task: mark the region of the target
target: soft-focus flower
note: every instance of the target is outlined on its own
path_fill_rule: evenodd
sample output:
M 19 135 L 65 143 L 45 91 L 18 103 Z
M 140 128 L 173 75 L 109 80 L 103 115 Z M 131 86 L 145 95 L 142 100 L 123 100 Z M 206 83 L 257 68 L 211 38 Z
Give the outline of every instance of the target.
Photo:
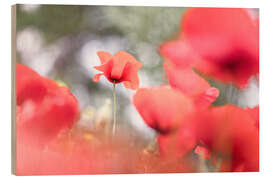
M 133 57 L 133 56 L 126 52 L 120 51 L 113 55 L 113 57 L 110 53 L 106 52 L 100 51 L 97 53 L 99 57 L 101 62 L 101 66 L 95 66 L 95 70 L 96 69 L 102 72 L 103 73 L 96 74 L 93 79 L 97 83 L 102 75 L 104 75 L 110 82 L 115 83 L 119 83 L 123 82 L 125 87 L 131 89 L 137 89 L 139 86 L 138 70 L 141 68 L 142 64 Z
M 255 22 L 245 9 L 229 8 L 190 8 L 182 19 L 180 39 L 164 43 L 161 47 L 160 51 L 163 56 L 178 66 L 188 66 L 193 67 L 197 70 L 216 79 L 226 83 L 235 83 L 238 87 L 242 87 L 247 84 L 250 77 L 259 73 L 259 25 L 256 20 Z
M 164 62 L 164 68 L 168 78 L 170 85 L 178 90 L 182 93 L 191 98 L 196 106 L 196 107 L 200 108 L 204 108 L 209 106 L 212 102 L 214 102 L 219 95 L 219 91 L 217 88 L 211 87 L 209 83 L 204 79 L 201 77 L 190 68 L 180 68 L 169 62 Z
M 200 67 L 196 67 L 200 71 L 216 78 L 224 82 L 230 82 L 235 83 L 239 86 L 246 85 L 251 75 L 256 75 L 259 71 L 259 25 L 253 21 L 251 17 L 245 9 L 229 8 L 191 8 L 185 15 L 182 22 L 182 33 L 183 37 L 190 45 L 204 60 L 207 64 L 207 66 Z
M 247 110 L 231 105 L 226 105 L 224 106 L 211 108 L 210 110 L 198 113 L 200 115 L 194 115 L 194 118 L 191 124 L 194 128 L 197 139 L 201 145 L 205 147 L 212 153 L 214 157 L 221 159 L 221 167 L 220 171 L 259 171 L 259 132 L 254 123 L 254 119 Z
M 181 158 L 192 151 L 192 149 L 196 146 L 197 142 L 197 140 L 193 130 L 188 121 L 187 117 L 182 123 L 177 132 L 168 134 L 162 134 L 158 135 L 158 143 L 159 151 L 162 157 L 168 157 Z
M 79 112 L 77 99 L 72 95 L 67 87 L 62 87 L 58 86 L 55 82 L 47 78 L 41 76 L 31 69 L 26 66 L 17 63 L 16 70 L 16 88 L 17 110 L 17 138 L 19 143 L 29 143 L 39 145 L 44 145 L 50 140 L 57 136 L 60 131 L 64 129 L 71 128 L 73 124 L 78 118 Z
M 187 97 L 178 91 L 167 86 L 160 86 L 153 88 L 139 88 L 133 97 L 133 103 L 145 122 L 150 127 L 154 129 L 159 133 L 166 134 L 177 129 L 181 123 L 184 119 L 186 115 L 192 111 L 193 107 L 192 101 Z

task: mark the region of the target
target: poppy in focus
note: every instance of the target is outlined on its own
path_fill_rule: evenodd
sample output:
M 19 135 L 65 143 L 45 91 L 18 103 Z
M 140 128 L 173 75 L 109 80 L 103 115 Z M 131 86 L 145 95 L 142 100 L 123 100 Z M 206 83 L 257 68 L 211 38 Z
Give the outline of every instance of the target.
M 125 87 L 134 90 L 138 88 L 139 86 L 138 70 L 141 68 L 142 64 L 133 57 L 133 56 L 126 52 L 120 51 L 113 55 L 107 52 L 101 51 L 97 52 L 97 53 L 99 57 L 101 64 L 100 66 L 95 66 L 94 68 L 102 72 L 103 73 L 99 73 L 94 76 L 93 81 L 98 82 L 101 76 L 104 75 L 110 82 L 115 83 L 119 83 L 123 82 Z

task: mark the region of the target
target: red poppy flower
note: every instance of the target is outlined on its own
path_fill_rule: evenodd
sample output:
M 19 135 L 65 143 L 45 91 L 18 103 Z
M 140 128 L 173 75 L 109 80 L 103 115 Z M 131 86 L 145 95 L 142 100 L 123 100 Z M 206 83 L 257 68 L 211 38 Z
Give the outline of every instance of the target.
M 95 70 L 96 69 L 102 72 L 103 73 L 96 74 L 93 79 L 97 83 L 102 75 L 104 75 L 110 82 L 115 83 L 119 83 L 123 82 L 125 87 L 134 90 L 138 88 L 139 86 L 138 70 L 141 68 L 142 64 L 133 57 L 133 56 L 126 52 L 120 51 L 116 53 L 116 54 L 112 56 L 111 54 L 107 52 L 99 51 L 97 53 L 99 57 L 101 62 L 101 66 L 95 66 Z
M 259 27 L 257 22 L 256 24 L 246 9 L 230 8 L 191 8 L 184 16 L 181 24 L 182 30 L 182 37 L 196 53 L 200 55 L 206 66 L 196 66 L 195 68 L 201 72 L 210 75 L 219 80 L 230 83 L 235 83 L 240 87 L 247 84 L 250 77 L 259 73 Z
M 167 42 L 161 45 L 160 52 L 163 57 L 174 64 L 178 67 L 192 67 L 204 74 L 209 75 L 216 79 L 226 83 L 233 83 L 240 87 L 242 87 L 246 85 L 250 77 L 259 73 L 259 27 L 258 18 L 253 19 L 247 11 L 243 9 L 231 8 L 191 8 L 184 16 L 182 20 L 180 37 L 179 39 Z
M 71 94 L 68 88 L 59 86 L 53 81 L 47 78 L 41 76 L 28 67 L 23 65 L 17 64 L 16 71 L 16 88 L 17 110 L 17 140 L 23 142 L 39 145 L 45 145 L 48 141 L 57 136 L 60 131 L 67 128 L 71 128 L 73 124 L 77 119 L 79 112 L 77 99 Z
M 254 122 L 253 118 L 247 110 L 231 105 L 226 105 L 221 107 L 215 107 L 209 110 L 200 113 L 199 118 L 195 116 L 192 123 L 194 127 L 194 131 L 201 145 L 207 148 L 213 155 L 213 156 L 217 155 L 221 161 L 222 167 L 221 171 L 258 171 L 259 165 L 259 134 L 258 129 L 254 126 Z
M 208 107 L 212 102 L 214 102 L 219 95 L 219 91 L 217 88 L 211 87 L 209 83 L 201 77 L 190 68 L 180 68 L 169 62 L 164 62 L 164 68 L 166 72 L 170 85 L 189 97 L 193 99 L 195 105 L 200 108 Z
M 166 134 L 173 131 L 178 128 L 181 123 L 184 119 L 187 114 L 192 111 L 192 101 L 187 97 L 178 91 L 171 88 L 167 86 L 160 86 L 153 88 L 139 88 L 133 97 L 133 103 L 140 114 L 148 126 L 154 129 L 158 132 L 162 134 Z

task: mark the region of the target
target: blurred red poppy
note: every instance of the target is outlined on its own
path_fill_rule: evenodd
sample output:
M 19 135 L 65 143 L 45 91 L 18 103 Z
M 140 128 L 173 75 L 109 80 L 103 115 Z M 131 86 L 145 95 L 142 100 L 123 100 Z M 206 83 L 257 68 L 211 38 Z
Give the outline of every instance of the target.
M 78 118 L 79 113 L 78 102 L 76 98 L 72 95 L 67 87 L 62 87 L 58 86 L 55 82 L 47 78 L 41 76 L 34 71 L 28 67 L 17 63 L 16 70 L 16 88 L 17 110 L 17 139 L 19 143 L 29 143 L 44 146 L 50 140 L 57 136 L 60 131 L 64 129 L 71 128 L 73 124 Z
M 163 134 L 167 134 L 177 129 L 187 114 L 191 112 L 193 109 L 192 101 L 187 97 L 178 91 L 173 89 L 168 86 L 160 86 L 153 88 L 139 88 L 133 97 L 133 103 L 140 114 L 148 126 L 154 129 L 159 133 Z
M 138 70 L 141 68 L 142 64 L 133 57 L 133 56 L 126 52 L 120 51 L 116 53 L 116 54 L 112 56 L 111 54 L 107 52 L 99 51 L 97 53 L 99 57 L 101 62 L 101 66 L 95 66 L 94 68 L 102 72 L 103 73 L 96 74 L 93 79 L 97 83 L 102 75 L 104 75 L 110 82 L 115 83 L 119 83 L 123 82 L 125 87 L 134 90 L 138 88 L 139 86 Z
M 162 56 L 176 65 L 181 67 L 186 66 L 193 67 L 200 72 L 226 83 L 234 83 L 239 87 L 243 87 L 247 84 L 250 77 L 259 73 L 259 28 L 258 17 L 255 21 L 245 9 L 229 8 L 190 8 L 183 17 L 181 25 L 181 38 L 177 40 L 164 43 L 160 49 Z
M 201 72 L 212 76 L 224 82 L 235 83 L 240 87 L 247 84 L 250 77 L 259 73 L 259 28 L 258 23 L 254 23 L 254 21 L 245 9 L 229 8 L 191 8 L 185 15 L 182 22 L 182 36 L 189 44 L 204 60 L 209 65 L 201 67 L 195 67 Z
M 199 113 L 199 118 L 195 114 L 193 120 L 191 123 L 194 127 L 194 131 L 198 140 L 201 145 L 206 147 L 213 155 L 217 159 L 221 160 L 221 171 L 259 171 L 259 133 L 258 129 L 254 125 L 254 119 L 247 110 L 231 105 L 226 105 L 224 106 L 211 108 L 210 110 Z
M 207 107 L 213 102 L 214 102 L 219 95 L 219 91 L 217 88 L 211 87 L 209 83 L 201 77 L 190 68 L 181 68 L 169 62 L 164 62 L 164 68 L 168 78 L 170 85 L 178 90 L 192 99 L 193 99 L 195 105 L 199 108 L 203 108 Z

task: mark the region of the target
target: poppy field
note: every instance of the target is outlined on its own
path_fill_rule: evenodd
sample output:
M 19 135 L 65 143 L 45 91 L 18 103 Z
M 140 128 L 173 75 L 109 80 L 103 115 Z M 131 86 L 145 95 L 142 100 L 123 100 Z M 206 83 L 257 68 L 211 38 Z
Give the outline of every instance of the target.
M 223 8 L 138 7 L 39 5 L 20 5 L 17 10 L 17 24 L 16 94 L 16 175 L 50 175 L 168 173 L 229 172 L 259 172 L 259 9 Z

